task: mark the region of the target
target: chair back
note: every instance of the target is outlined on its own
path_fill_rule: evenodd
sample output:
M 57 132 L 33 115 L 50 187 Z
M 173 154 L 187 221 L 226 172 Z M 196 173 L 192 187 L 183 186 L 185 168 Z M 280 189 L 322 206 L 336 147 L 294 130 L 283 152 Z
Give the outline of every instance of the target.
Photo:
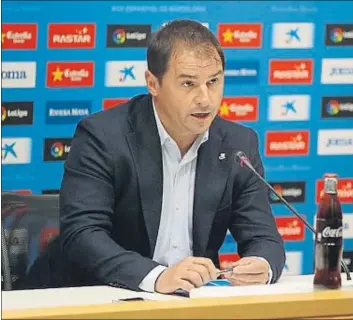
M 59 234 L 59 195 L 38 195 L 30 194 L 28 195 L 13 193 L 2 192 L 2 240 L 6 246 L 2 245 L 2 256 L 5 258 L 2 266 L 3 274 L 3 286 L 4 290 L 22 289 L 22 284 L 28 270 L 36 259 L 46 248 L 49 242 Z M 10 270 L 10 274 L 11 286 L 4 281 L 9 281 L 7 271 Z

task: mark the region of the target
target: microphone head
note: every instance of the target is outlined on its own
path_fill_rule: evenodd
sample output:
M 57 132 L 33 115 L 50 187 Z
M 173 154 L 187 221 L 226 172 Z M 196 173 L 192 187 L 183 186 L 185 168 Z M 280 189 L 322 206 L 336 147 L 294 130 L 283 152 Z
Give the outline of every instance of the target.
M 239 162 L 240 160 L 240 166 L 243 167 L 244 167 L 244 164 L 248 167 L 253 169 L 252 165 L 250 161 L 246 155 L 243 151 L 239 151 L 237 152 L 236 153 L 236 158 Z
M 236 152 L 237 161 L 238 160 L 247 159 L 247 157 L 243 151 L 240 151 Z
M 247 157 L 243 151 L 240 151 L 236 152 L 236 157 L 237 161 L 240 161 L 240 166 L 243 167 L 245 162 L 245 164 L 249 164 L 249 161 Z

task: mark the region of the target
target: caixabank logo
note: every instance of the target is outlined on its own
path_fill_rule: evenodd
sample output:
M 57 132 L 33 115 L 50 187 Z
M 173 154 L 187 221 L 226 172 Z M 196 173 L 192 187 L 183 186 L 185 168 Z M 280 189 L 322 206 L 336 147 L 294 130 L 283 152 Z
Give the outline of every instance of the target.
M 20 102 L 2 102 L 2 108 L 1 121 L 2 125 L 31 125 L 33 122 L 33 102 L 28 102 L 22 101 Z
M 139 25 L 107 25 L 107 33 L 106 44 L 107 48 L 116 48 L 137 47 L 146 47 L 148 38 L 151 32 L 151 25 Z
M 66 160 L 71 146 L 72 138 L 45 138 L 44 145 L 44 161 L 59 161 Z

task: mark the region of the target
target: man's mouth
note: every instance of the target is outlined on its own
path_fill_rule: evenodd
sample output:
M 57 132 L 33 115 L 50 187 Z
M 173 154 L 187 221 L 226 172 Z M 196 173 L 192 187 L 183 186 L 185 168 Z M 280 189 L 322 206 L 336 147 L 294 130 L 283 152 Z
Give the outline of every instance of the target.
M 210 112 L 205 112 L 207 113 L 195 113 L 191 114 L 192 116 L 198 119 L 206 119 L 210 114 Z

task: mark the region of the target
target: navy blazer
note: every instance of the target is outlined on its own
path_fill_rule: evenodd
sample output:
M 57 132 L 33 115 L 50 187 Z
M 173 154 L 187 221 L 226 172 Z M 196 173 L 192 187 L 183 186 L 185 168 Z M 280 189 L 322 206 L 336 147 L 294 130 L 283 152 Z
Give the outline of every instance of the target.
M 78 124 L 65 165 L 64 175 L 60 192 L 60 236 L 49 249 L 50 268 L 55 270 L 48 271 L 45 287 L 79 285 L 105 284 L 138 290 L 139 283 L 158 263 L 152 260 L 158 233 L 162 204 L 163 177 L 161 145 L 153 112 L 151 95 L 140 95 L 117 107 L 88 116 Z M 219 267 L 218 254 L 228 228 L 238 244 L 239 256 L 259 256 L 268 260 L 273 272 L 272 283 L 278 280 L 284 267 L 285 257 L 282 238 L 278 232 L 270 207 L 267 188 L 247 169 L 239 166 L 234 157 L 235 152 L 242 150 L 247 154 L 254 167 L 263 175 L 263 167 L 258 150 L 258 138 L 253 130 L 244 126 L 223 120 L 217 116 L 210 127 L 209 139 L 199 149 L 196 170 L 193 221 L 193 256 L 208 257 Z M 32 274 L 44 278 L 35 263 Z M 225 153 L 225 159 L 219 158 L 221 153 Z

